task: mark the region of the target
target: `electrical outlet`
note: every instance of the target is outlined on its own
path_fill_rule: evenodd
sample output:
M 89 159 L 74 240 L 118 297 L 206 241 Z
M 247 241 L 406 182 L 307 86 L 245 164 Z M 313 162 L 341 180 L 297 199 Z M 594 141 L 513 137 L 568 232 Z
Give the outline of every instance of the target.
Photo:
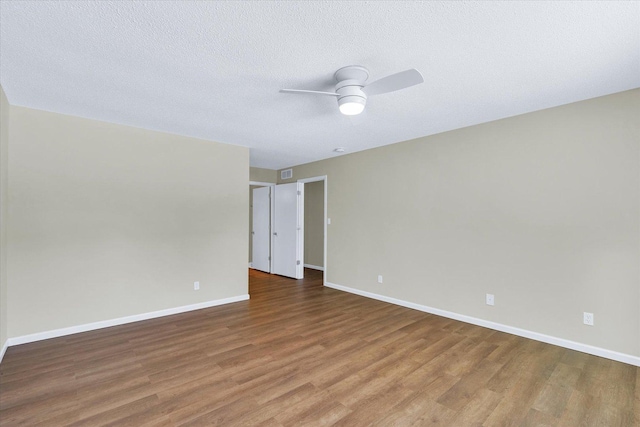
M 583 315 L 583 323 L 586 325 L 594 326 L 594 314 L 592 313 L 584 312 Z
M 200 288 L 200 286 L 199 281 L 195 281 L 197 282 L 194 282 L 194 290 L 199 290 Z
M 377 282 L 381 284 L 383 283 L 383 277 L 382 275 L 378 275 Z
M 494 306 L 495 301 L 494 300 L 494 295 L 492 294 L 486 294 L 486 304 L 492 306 Z

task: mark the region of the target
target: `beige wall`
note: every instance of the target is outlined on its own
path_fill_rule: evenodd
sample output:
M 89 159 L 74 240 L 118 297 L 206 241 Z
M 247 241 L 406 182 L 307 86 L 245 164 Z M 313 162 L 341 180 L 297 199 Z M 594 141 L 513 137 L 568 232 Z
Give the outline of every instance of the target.
M 274 170 L 252 167 L 250 169 L 250 181 L 261 182 L 276 183 L 278 176 L 278 171 Z
M 328 243 L 327 278 L 329 282 L 640 357 L 640 89 L 602 97 L 295 167 L 292 180 L 328 174 Z M 595 313 L 595 327 L 581 324 L 584 310 Z M 495 307 L 485 305 L 485 293 L 495 293 Z M 384 275 L 384 285 L 376 282 L 377 274 Z
M 247 294 L 247 247 L 249 152 L 246 148 L 12 106 L 9 139 L 9 198 L 11 206 L 8 221 L 8 299 L 8 335 L 12 337 Z M 193 291 L 193 281 L 200 281 L 200 291 Z
M 305 183 L 304 195 L 304 263 L 316 266 L 323 267 L 324 263 L 324 184 L 323 181 Z
M 4 346 L 8 338 L 7 319 L 7 254 L 6 223 L 8 208 L 7 202 L 8 186 L 8 166 L 7 162 L 8 158 L 9 130 L 9 104 L 3 89 L 0 85 L 0 349 Z

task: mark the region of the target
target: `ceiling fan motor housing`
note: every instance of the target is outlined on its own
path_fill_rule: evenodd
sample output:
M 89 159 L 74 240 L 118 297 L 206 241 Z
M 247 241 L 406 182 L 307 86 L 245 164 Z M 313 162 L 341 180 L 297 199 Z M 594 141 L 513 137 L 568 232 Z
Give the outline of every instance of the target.
M 339 95 L 338 100 L 349 97 L 358 97 L 363 99 L 363 101 L 366 101 L 367 97 L 365 93 L 362 89 L 364 85 L 360 82 L 356 80 L 345 80 L 338 83 L 335 88 L 336 91 Z
M 338 102 L 341 112 L 348 115 L 357 114 L 362 111 L 366 103 L 367 97 L 365 93 L 362 89 L 369 76 L 369 72 L 365 67 L 352 65 L 337 70 L 334 77 L 337 82 L 335 90 L 338 95 Z M 362 108 L 356 108 L 351 114 L 344 109 L 345 104 L 353 104 L 361 104 Z

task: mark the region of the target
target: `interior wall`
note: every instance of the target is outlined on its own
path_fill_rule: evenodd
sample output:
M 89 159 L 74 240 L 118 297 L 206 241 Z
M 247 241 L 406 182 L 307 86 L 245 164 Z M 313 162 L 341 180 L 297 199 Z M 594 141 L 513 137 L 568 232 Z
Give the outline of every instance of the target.
M 328 227 L 328 282 L 640 357 L 640 126 L 640 88 L 422 138 L 294 167 L 292 180 L 328 174 L 328 216 L 332 222 Z M 582 322 L 584 311 L 595 313 L 595 326 L 586 326 Z M 495 294 L 494 307 L 485 305 L 485 293 Z M 384 284 L 376 283 L 378 273 L 384 276 Z
M 315 181 L 317 182 L 305 183 L 304 192 L 304 263 L 310 265 L 320 267 L 324 267 L 324 181 Z
M 278 171 L 274 170 L 261 168 L 251 167 L 250 170 L 250 181 L 261 182 L 276 183 L 278 176 Z
M 9 139 L 9 198 L 11 205 L 8 224 L 8 284 L 8 336 L 13 337 L 248 294 L 246 255 L 247 247 L 249 152 L 247 148 L 13 106 Z M 194 291 L 194 281 L 200 281 L 200 291 Z
M 3 89 L 0 85 L 0 349 L 3 349 L 8 337 L 7 320 L 7 251 L 6 224 L 8 209 L 7 199 L 8 191 L 8 155 L 9 135 L 10 107 Z

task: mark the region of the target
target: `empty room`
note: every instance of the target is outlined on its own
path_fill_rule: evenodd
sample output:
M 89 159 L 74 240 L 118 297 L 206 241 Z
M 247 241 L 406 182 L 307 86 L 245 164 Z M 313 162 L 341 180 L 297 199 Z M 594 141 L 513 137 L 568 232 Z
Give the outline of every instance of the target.
M 640 1 L 47 1 L 1 0 L 0 19 L 0 426 L 179 426 L 186 425 L 261 426 L 640 426 Z

